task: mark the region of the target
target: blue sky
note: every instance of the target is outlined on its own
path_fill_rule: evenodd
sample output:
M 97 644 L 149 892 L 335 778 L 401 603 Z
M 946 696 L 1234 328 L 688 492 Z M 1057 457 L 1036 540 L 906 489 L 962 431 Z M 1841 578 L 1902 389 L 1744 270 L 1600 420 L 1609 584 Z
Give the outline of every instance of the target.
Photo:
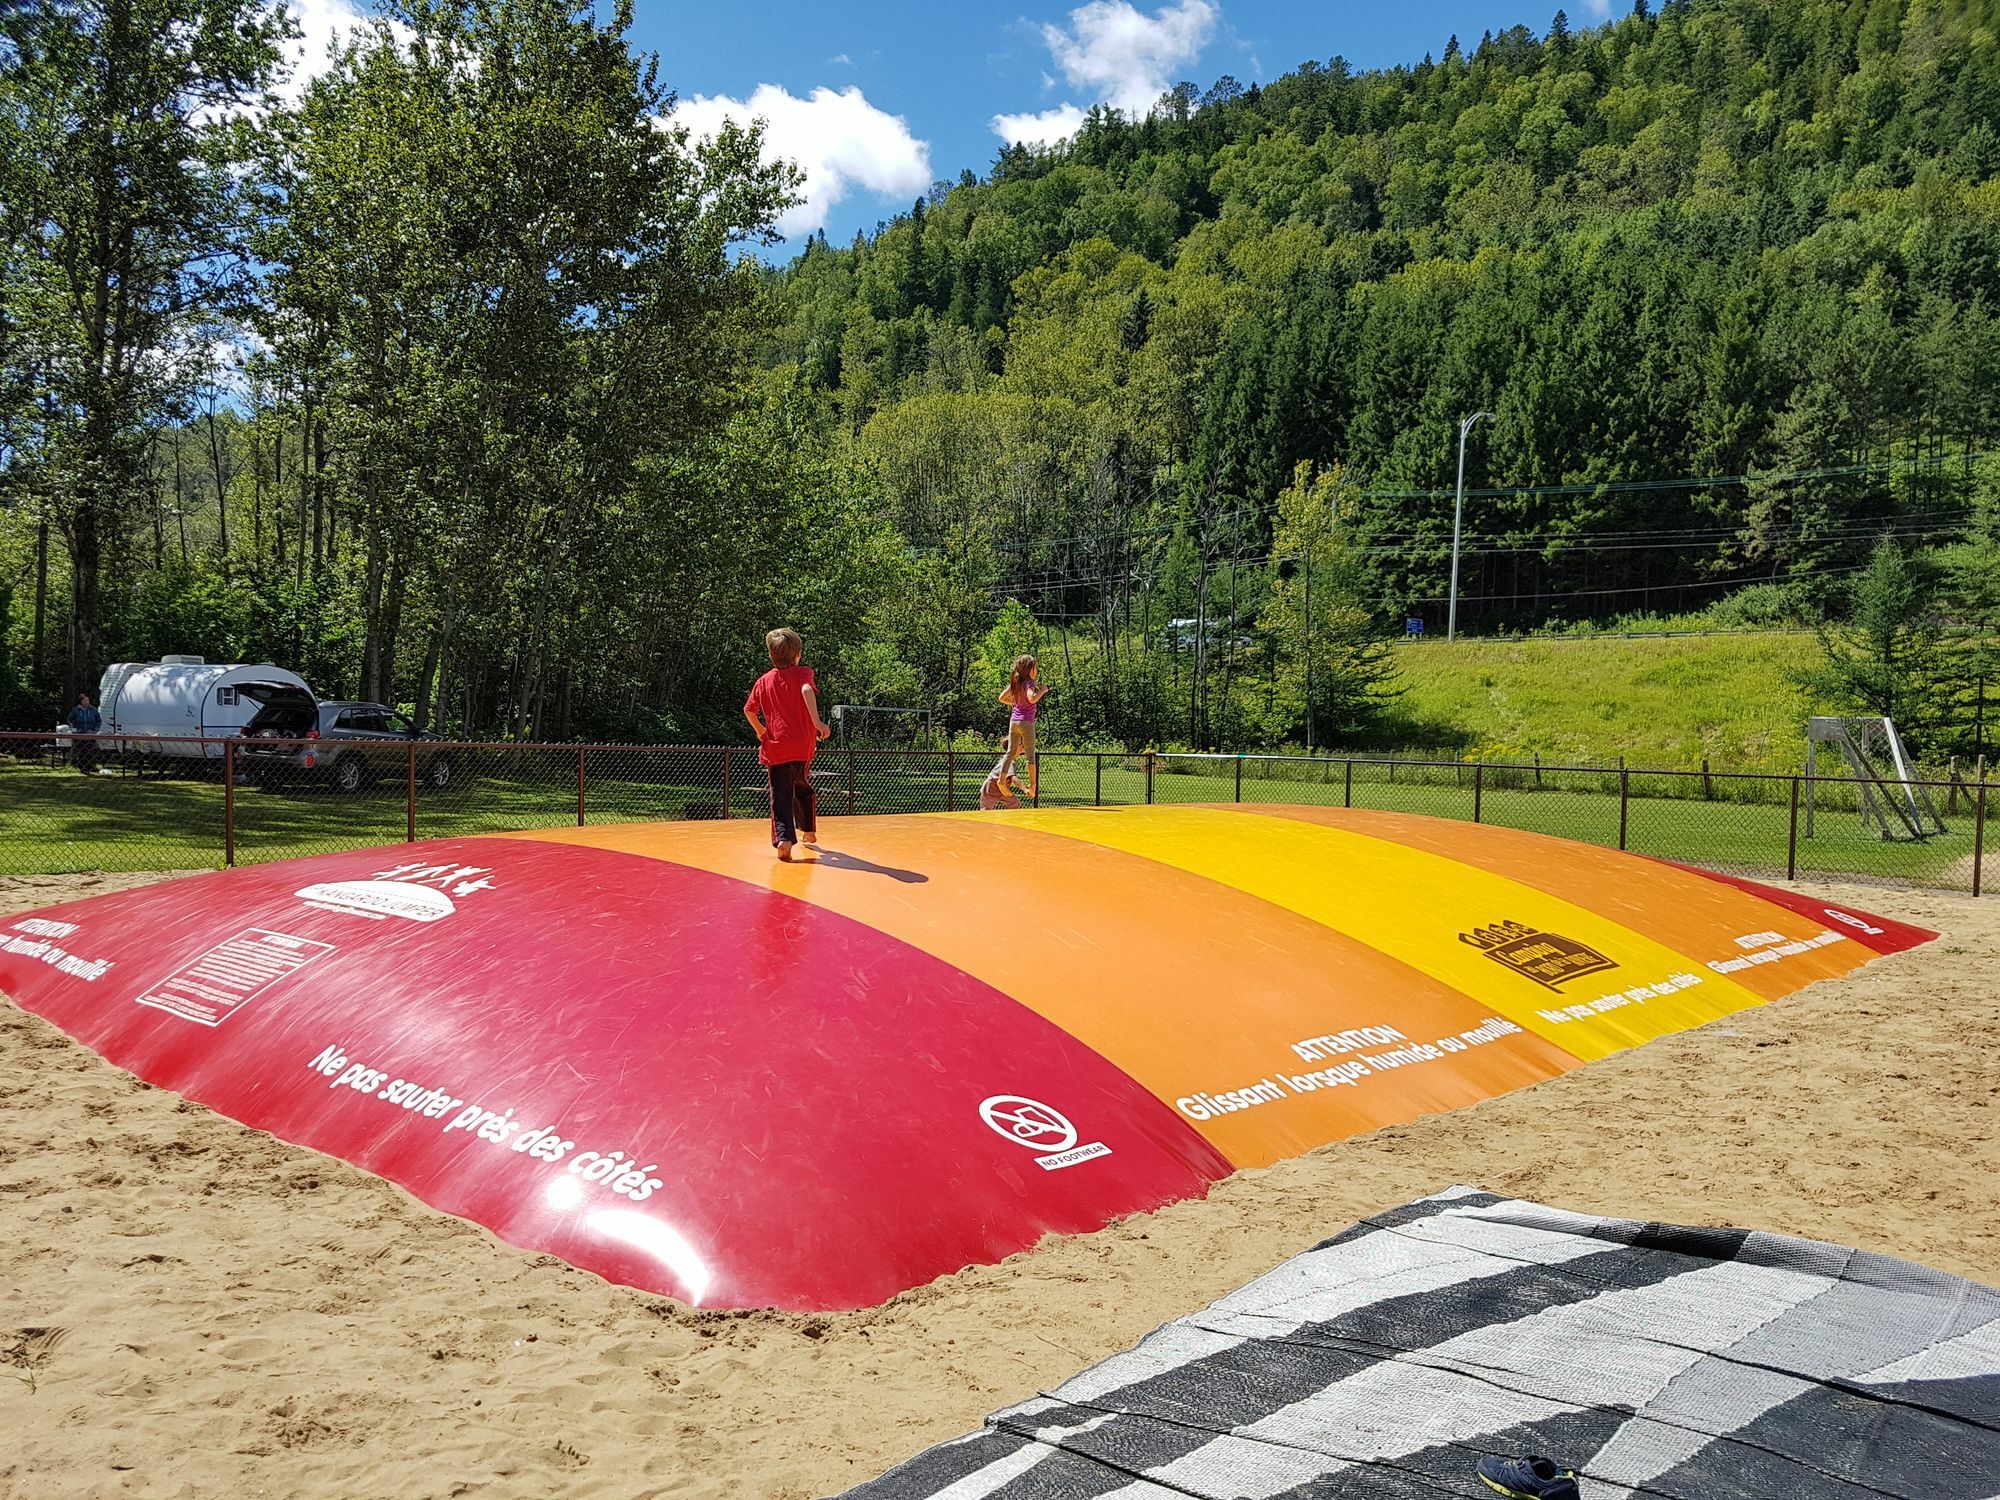
M 635 43 L 661 54 L 663 80 L 679 93 L 688 124 L 712 129 L 721 115 L 763 115 L 776 145 L 808 171 L 808 202 L 788 216 L 789 245 L 774 252 L 782 258 L 815 227 L 839 243 L 903 208 L 934 179 L 987 170 L 1006 133 L 1030 139 L 1065 133 L 1076 113 L 1096 103 L 1149 103 L 1165 85 L 1186 77 L 1205 87 L 1225 73 L 1245 84 L 1270 81 L 1309 59 L 1343 55 L 1357 67 L 1386 66 L 1440 53 L 1453 32 L 1470 48 L 1484 31 L 1521 23 L 1544 31 L 1558 0 L 1530 13 L 1519 0 L 1412 0 L 1404 4 L 1285 3 L 1281 0 L 971 0 L 937 5 L 858 0 L 843 4 L 774 0 L 753 8 L 683 0 L 636 0 Z M 1571 24 L 1581 26 L 1603 19 L 1603 0 L 1568 0 Z
M 766 0 L 753 8 L 706 0 L 635 0 L 634 45 L 660 54 L 663 80 L 680 95 L 677 117 L 698 133 L 712 132 L 725 117 L 766 119 L 768 151 L 797 161 L 806 174 L 805 199 L 779 223 L 789 239 L 769 254 L 787 259 L 815 229 L 842 243 L 906 207 L 935 180 L 986 170 L 1006 140 L 1050 141 L 1070 133 L 1083 111 L 1102 102 L 1142 112 L 1172 83 L 1189 78 L 1204 88 L 1226 73 L 1244 84 L 1270 81 L 1308 60 L 1342 55 L 1358 68 L 1383 67 L 1439 54 L 1454 33 L 1469 50 L 1483 32 L 1525 23 L 1540 34 L 1553 16 L 1557 0 L 1408 0 L 1387 5 L 1273 0 L 875 0 Z M 286 0 L 303 29 L 295 89 L 322 64 L 331 39 L 358 24 L 372 0 Z M 1569 21 L 1579 28 L 1604 19 L 1613 0 L 1568 0 Z

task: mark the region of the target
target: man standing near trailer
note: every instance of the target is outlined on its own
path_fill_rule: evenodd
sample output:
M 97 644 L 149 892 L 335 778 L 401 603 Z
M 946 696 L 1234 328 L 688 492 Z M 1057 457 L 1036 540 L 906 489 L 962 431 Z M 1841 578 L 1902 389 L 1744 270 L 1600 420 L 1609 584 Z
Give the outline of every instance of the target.
M 74 734 L 94 736 L 99 733 L 101 726 L 101 714 L 94 704 L 90 692 L 79 693 L 78 705 L 69 714 L 68 725 Z M 81 774 L 94 775 L 98 743 L 95 739 L 79 739 L 72 743 L 72 761 Z

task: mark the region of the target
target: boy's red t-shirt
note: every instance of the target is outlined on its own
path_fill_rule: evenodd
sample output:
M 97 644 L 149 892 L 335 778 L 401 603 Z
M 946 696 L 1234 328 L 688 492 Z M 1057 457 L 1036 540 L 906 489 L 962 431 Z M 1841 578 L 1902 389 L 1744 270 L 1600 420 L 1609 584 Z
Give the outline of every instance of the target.
M 759 762 L 765 766 L 811 760 L 818 741 L 813 718 L 803 698 L 804 688 L 817 686 L 813 669 L 802 665 L 771 669 L 757 679 L 744 703 L 745 711 L 754 711 L 763 718 L 767 732 L 759 750 Z

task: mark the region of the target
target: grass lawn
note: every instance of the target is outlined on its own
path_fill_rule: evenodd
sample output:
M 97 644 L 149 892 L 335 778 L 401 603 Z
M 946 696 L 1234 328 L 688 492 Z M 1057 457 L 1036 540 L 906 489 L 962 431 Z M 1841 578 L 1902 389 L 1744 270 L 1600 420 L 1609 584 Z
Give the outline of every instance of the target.
M 79 774 L 22 761 L 0 760 L 0 875 L 220 867 L 224 856 L 224 790 L 217 780 Z M 1784 876 L 1791 818 L 1784 783 L 1717 783 L 1714 801 L 1691 795 L 1699 782 L 1656 780 L 1634 772 L 1626 816 L 1626 846 L 1633 851 L 1748 875 Z M 235 794 L 236 859 L 246 863 L 403 841 L 407 832 L 406 790 L 398 777 L 347 797 L 319 787 L 276 790 L 240 785 Z M 428 838 L 573 824 L 578 814 L 574 757 L 494 749 L 442 791 L 418 793 L 416 834 Z M 1241 790 L 1244 801 L 1372 808 L 1471 820 L 1475 812 L 1472 772 L 1451 767 L 1399 768 L 1356 761 L 1351 782 L 1342 764 L 1248 762 Z M 1969 808 L 1947 817 L 1951 832 L 1923 843 L 1887 842 L 1864 831 L 1852 807 L 1823 806 L 1814 837 L 1799 837 L 1799 878 L 1847 878 L 1969 890 L 1974 840 Z M 721 758 L 695 752 L 592 751 L 586 779 L 584 816 L 591 822 L 722 816 Z M 1548 773 L 1537 790 L 1527 778 L 1491 773 L 1478 798 L 1481 821 L 1608 845 L 1620 840 L 1616 775 Z M 985 759 L 960 755 L 948 775 L 940 762 L 860 761 L 850 782 L 843 756 L 823 758 L 817 781 L 827 815 L 967 808 L 975 801 Z M 1147 779 L 1137 758 L 1047 755 L 1042 760 L 1042 805 L 1144 803 Z M 1163 758 L 1152 788 L 1156 803 L 1231 802 L 1237 794 L 1233 763 Z M 732 757 L 729 816 L 763 817 L 762 778 L 748 752 Z M 1841 800 L 1842 788 L 1828 788 L 1826 802 Z

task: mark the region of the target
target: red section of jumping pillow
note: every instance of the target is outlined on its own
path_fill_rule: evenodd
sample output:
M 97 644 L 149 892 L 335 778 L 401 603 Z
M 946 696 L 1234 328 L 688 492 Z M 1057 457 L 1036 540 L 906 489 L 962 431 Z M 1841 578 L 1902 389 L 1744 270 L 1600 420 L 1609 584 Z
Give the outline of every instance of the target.
M 439 1208 L 608 1277 L 708 1305 L 824 1309 L 869 1305 L 945 1273 L 1203 1191 L 1231 1167 L 1188 1126 L 1115 1066 L 996 990 L 867 926 L 758 887 L 654 859 L 551 843 L 469 838 L 354 852 L 196 877 L 0 920 L 0 988 L 123 1068 L 253 1126 L 372 1170 Z
M 1937 932 L 1864 911 L 1859 908 L 1826 902 L 1822 898 L 1695 866 L 1661 860 L 1678 868 L 1740 889 L 1772 903 L 1814 919 L 1880 953 L 1901 952 L 1938 938 Z

